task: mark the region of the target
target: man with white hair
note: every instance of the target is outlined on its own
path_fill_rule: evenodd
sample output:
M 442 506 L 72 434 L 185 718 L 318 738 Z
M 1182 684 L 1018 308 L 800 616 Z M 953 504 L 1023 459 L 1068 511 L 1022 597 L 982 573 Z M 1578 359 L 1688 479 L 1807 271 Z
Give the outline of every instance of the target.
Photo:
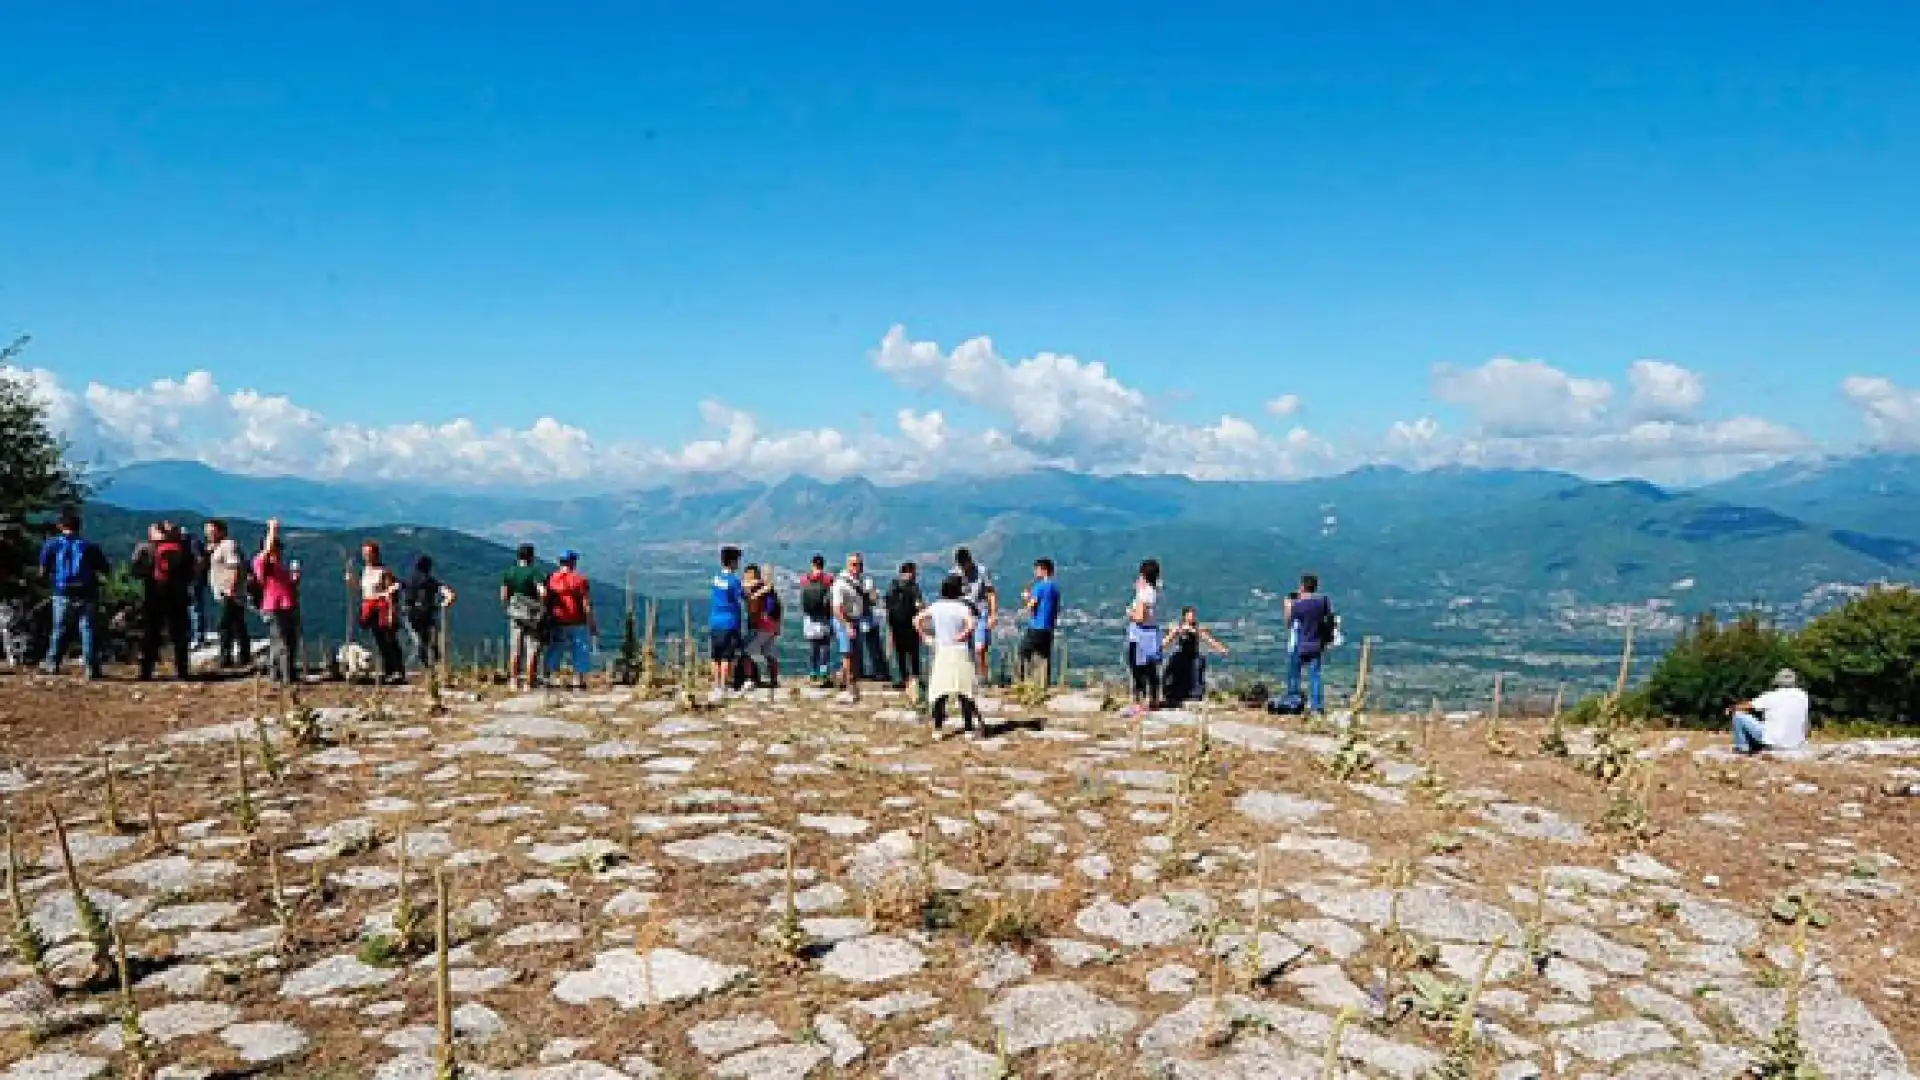
M 1798 676 L 1790 669 L 1782 669 L 1773 679 L 1773 689 L 1751 700 L 1737 704 L 1731 708 L 1734 750 L 1739 754 L 1755 754 L 1767 750 L 1793 750 L 1804 746 L 1808 739 L 1810 704 L 1808 693 L 1798 687 Z

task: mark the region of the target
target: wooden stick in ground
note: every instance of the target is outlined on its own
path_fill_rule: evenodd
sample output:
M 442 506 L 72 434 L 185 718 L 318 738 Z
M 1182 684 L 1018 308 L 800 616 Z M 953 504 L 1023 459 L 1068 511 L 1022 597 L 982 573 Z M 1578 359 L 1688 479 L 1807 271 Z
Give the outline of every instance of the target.
M 1365 707 L 1369 686 L 1372 647 L 1374 639 L 1370 636 L 1362 638 L 1362 646 L 1356 685 L 1350 708 L 1356 716 Z
M 450 975 L 450 891 L 444 867 L 436 867 L 434 873 L 436 900 L 436 1014 L 438 1033 L 438 1063 L 437 1080 L 457 1080 L 459 1072 L 455 1049 L 452 998 Z
M 1634 624 L 1630 621 L 1626 627 L 1620 666 L 1614 690 L 1614 697 L 1617 702 L 1624 696 L 1630 675 L 1634 649 Z

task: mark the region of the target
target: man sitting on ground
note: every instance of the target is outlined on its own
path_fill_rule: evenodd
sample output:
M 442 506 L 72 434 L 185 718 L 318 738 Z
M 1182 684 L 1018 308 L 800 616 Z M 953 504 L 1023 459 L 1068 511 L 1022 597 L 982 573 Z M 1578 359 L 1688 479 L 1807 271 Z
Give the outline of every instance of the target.
M 1755 754 L 1767 750 L 1793 750 L 1804 746 L 1808 739 L 1810 703 L 1809 695 L 1799 687 L 1796 672 L 1784 668 L 1774 677 L 1772 690 L 1750 701 L 1737 704 L 1731 708 L 1734 750 L 1739 754 Z

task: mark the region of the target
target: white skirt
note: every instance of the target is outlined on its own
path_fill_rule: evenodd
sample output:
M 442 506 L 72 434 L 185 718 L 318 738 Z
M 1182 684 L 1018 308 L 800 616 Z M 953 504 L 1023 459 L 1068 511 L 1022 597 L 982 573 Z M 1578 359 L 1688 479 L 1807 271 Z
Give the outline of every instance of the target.
M 929 703 L 951 695 L 975 696 L 976 691 L 976 668 L 971 649 L 964 644 L 938 646 L 935 651 L 927 693 Z

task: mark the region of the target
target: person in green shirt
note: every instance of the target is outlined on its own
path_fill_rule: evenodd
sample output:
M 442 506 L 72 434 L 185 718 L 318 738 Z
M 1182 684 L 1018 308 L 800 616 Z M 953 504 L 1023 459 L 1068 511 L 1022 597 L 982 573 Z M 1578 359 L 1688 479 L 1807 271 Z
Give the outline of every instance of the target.
M 503 574 L 500 596 L 509 624 L 509 672 L 512 689 L 524 692 L 538 683 L 545 631 L 547 590 L 545 573 L 535 565 L 535 547 L 524 543 L 516 550 L 517 563 Z

